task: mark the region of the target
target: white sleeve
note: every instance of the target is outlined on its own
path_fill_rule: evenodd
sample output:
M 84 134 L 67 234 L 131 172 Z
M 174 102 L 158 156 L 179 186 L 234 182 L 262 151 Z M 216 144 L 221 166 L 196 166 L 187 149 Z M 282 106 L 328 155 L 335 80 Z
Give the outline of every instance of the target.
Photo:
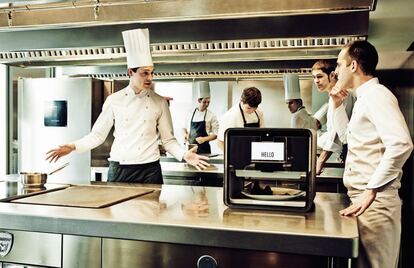
M 158 120 L 157 128 L 163 145 L 166 151 L 172 154 L 177 160 L 182 161 L 183 156 L 185 151 L 178 143 L 175 137 L 174 137 L 172 120 L 170 112 L 167 101 L 163 100 L 161 106 L 162 104 L 162 112 L 160 117 Z
M 334 109 L 333 112 L 333 119 L 332 126 L 334 131 L 338 136 L 339 140 L 343 143 L 346 143 L 346 139 L 348 128 L 349 119 L 348 118 L 345 107 L 341 104 L 340 106 Z
M 114 114 L 113 109 L 111 104 L 112 96 L 108 96 L 104 104 L 101 112 L 99 116 L 94 124 L 90 133 L 84 137 L 78 140 L 73 142 L 75 145 L 75 151 L 81 153 L 92 149 L 102 144 L 105 140 L 111 129 L 114 124 Z
M 399 177 L 402 171 L 402 167 L 412 152 L 413 145 L 406 122 L 400 110 L 396 99 L 391 92 L 387 92 L 384 94 L 376 94 L 369 99 L 370 101 L 366 103 L 367 111 L 367 116 L 374 126 L 381 140 L 385 147 L 384 153 L 374 173 L 371 177 L 367 185 L 368 190 L 378 188 L 386 184 Z

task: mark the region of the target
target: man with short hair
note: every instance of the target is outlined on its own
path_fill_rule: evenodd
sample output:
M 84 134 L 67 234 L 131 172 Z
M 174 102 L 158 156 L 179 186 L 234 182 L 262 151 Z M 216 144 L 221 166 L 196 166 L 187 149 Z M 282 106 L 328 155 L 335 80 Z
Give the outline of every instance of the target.
M 90 134 L 72 143 L 63 145 L 51 150 L 47 154 L 47 160 L 56 161 L 61 157 L 75 151 L 80 153 L 93 149 L 104 142 L 112 127 L 114 126 L 114 141 L 112 145 L 109 160 L 108 181 L 143 183 L 162 183 L 163 181 L 160 163 L 160 153 L 158 146 L 160 138 L 166 150 L 179 160 L 183 160 L 199 169 L 205 169 L 209 164 L 204 161 L 209 159 L 204 156 L 200 156 L 191 151 L 186 151 L 181 148 L 173 134 L 172 120 L 167 102 L 163 97 L 151 90 L 154 68 L 150 52 L 149 37 L 148 29 L 137 29 L 122 32 L 127 56 L 128 67 L 127 71 L 130 78 L 129 86 L 107 97 L 103 106 L 102 111 L 95 123 Z
M 256 127 L 264 127 L 264 120 L 263 113 L 258 107 L 262 100 L 262 96 L 260 90 L 255 87 L 249 87 L 244 89 L 239 102 L 226 112 L 221 119 L 218 134 L 218 147 L 224 151 L 224 135 L 225 131 L 229 128 Z
M 398 263 L 401 229 L 401 202 L 398 191 L 402 174 L 402 167 L 412 151 L 413 145 L 406 122 L 399 108 L 397 99 L 386 86 L 381 85 L 375 75 L 375 71 L 378 60 L 377 50 L 367 41 L 355 41 L 342 49 L 338 56 L 336 71 L 338 81 L 330 93 L 334 106 L 333 123 L 336 132 L 341 135 L 347 132 L 348 154 L 345 165 L 344 183 L 348 190 L 348 195 L 352 202 L 350 206 L 340 211 L 340 215 L 353 215 L 357 216 L 360 239 L 360 250 L 358 260 L 359 267 L 383 268 L 396 268 Z M 354 105 L 353 114 L 349 122 L 345 109 L 341 102 L 349 95 L 348 89 L 355 93 L 357 99 Z
M 346 143 L 346 132 L 343 136 L 339 136 L 334 130 L 332 124 L 332 118 L 334 106 L 331 98 L 329 98 L 327 114 L 326 115 L 326 123 L 327 127 L 326 131 L 318 137 L 318 147 L 322 148 L 322 151 L 317 160 L 316 173 L 318 176 L 321 172 L 326 162 L 333 153 L 337 153 L 339 156 L 342 153 L 344 160 L 346 155 L 347 148 Z M 312 76 L 319 92 L 330 92 L 335 85 L 337 80 L 335 73 L 335 65 L 331 62 L 327 60 L 317 60 L 312 67 Z M 355 101 L 353 96 L 350 93 L 347 98 L 342 103 L 346 111 L 349 120 L 351 117 L 353 105 Z

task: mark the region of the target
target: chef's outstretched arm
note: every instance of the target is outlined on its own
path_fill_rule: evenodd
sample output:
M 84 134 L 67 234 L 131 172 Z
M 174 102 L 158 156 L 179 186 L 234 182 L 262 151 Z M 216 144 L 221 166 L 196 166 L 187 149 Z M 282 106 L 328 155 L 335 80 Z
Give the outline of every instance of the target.
M 209 165 L 209 163 L 205 161 L 209 160 L 210 159 L 206 156 L 199 155 L 195 153 L 197 149 L 197 146 L 194 147 L 186 152 L 185 153 L 183 157 L 184 160 L 189 164 L 200 170 L 206 169 Z
M 76 149 L 75 145 L 73 144 L 64 144 L 66 145 L 61 145 L 57 148 L 52 149 L 47 152 L 46 155 L 46 160 L 49 160 L 49 162 L 55 162 L 61 157 L 69 154 Z

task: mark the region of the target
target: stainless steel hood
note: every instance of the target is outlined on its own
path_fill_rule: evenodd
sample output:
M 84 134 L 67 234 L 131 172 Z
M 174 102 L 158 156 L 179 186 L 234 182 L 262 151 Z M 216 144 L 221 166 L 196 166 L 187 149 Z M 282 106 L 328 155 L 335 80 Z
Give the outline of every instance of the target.
M 195 0 L 191 1 L 147 1 L 24 1 L 14 2 L 0 9 L 0 63 L 23 67 L 62 66 L 101 66 L 105 71 L 115 69 L 123 71 L 113 73 L 118 76 L 124 76 L 126 71 L 125 53 L 121 36 L 121 32 L 128 29 L 148 27 L 150 31 L 152 51 L 159 77 L 170 79 L 177 78 L 216 77 L 262 77 L 286 72 L 309 73 L 309 68 L 315 59 L 335 59 L 340 47 L 356 39 L 366 39 L 368 31 L 369 11 L 374 9 L 376 1 L 311 1 L 301 0 L 253 1 L 248 0 L 210 1 Z M 82 74 L 96 76 L 96 72 Z M 99 71 L 100 75 L 106 72 Z
M 259 17 L 337 13 L 368 11 L 375 9 L 376 0 L 316 0 L 312 1 L 302 0 L 279 0 L 275 1 L 261 0 L 229 0 L 225 1 L 217 0 L 191 0 L 143 0 L 139 1 L 123 0 L 118 1 L 106 0 L 77 0 L 69 1 L 44 0 L 40 1 L 18 1 L 8 2 L 4 1 L 0 8 L 0 29 L 7 30 L 21 28 L 39 28 L 72 27 L 115 24 L 167 22 L 219 19 L 229 19 Z

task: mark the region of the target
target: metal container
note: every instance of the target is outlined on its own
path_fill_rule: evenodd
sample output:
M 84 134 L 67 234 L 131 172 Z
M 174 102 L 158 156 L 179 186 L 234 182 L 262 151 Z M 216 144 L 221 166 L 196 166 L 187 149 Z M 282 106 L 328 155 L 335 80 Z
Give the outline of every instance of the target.
M 69 162 L 66 163 L 47 174 L 48 173 L 32 172 L 20 172 L 20 181 L 24 187 L 33 187 L 40 188 L 44 186 L 44 185 L 47 181 L 47 176 L 55 173 L 61 170 L 69 165 Z
M 31 172 L 20 172 L 20 182 L 26 187 L 43 187 L 46 182 L 47 182 L 47 175 L 49 175 L 45 173 Z

